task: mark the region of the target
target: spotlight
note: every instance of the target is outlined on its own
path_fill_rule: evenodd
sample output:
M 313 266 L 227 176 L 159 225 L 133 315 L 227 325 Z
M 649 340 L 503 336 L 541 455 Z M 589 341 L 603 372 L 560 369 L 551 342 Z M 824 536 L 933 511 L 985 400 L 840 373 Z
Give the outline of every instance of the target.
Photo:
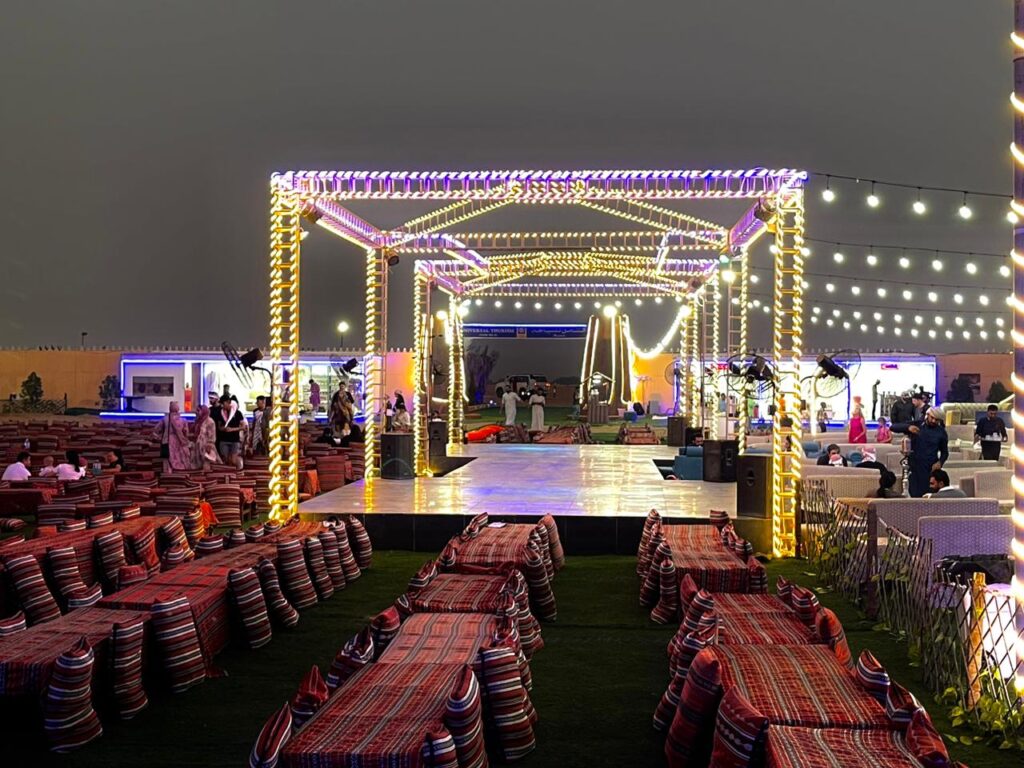
M 392 251 L 387 251 L 388 254 L 386 260 L 388 267 L 393 267 L 397 266 L 400 262 L 400 258 L 397 254 Z
M 447 311 L 442 309 L 436 312 L 436 318 L 440 321 L 445 321 L 448 319 L 448 315 Z
M 239 362 L 247 369 L 252 369 L 256 363 L 263 359 L 263 354 L 259 348 L 253 348 L 239 357 Z
M 769 223 L 775 218 L 777 208 L 774 199 L 760 198 L 756 204 L 753 213 L 754 217 L 765 223 Z

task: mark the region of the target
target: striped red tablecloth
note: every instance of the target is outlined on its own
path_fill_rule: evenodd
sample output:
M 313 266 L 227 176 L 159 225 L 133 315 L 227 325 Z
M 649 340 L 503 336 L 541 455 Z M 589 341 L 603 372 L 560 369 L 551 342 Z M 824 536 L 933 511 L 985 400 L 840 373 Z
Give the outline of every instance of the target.
M 868 730 L 856 730 L 837 728 L 816 729 L 795 727 L 779 727 L 774 725 L 768 729 L 765 762 L 766 768 L 812 768 L 838 766 L 860 766 L 864 768 L 918 768 L 923 764 L 908 749 L 904 735 L 894 731 Z
M 408 617 L 377 662 L 378 664 L 421 663 L 457 663 L 476 664 L 479 649 L 492 638 L 499 626 L 498 619 L 493 615 L 477 613 L 418 613 Z
M 443 730 L 446 701 L 463 664 L 404 663 L 368 665 L 346 682 L 344 688 L 317 712 L 287 744 L 281 754 L 280 765 L 284 768 L 348 768 L 352 766 L 390 768 L 410 767 L 423 765 L 421 752 L 428 733 Z
M 134 621 L 146 614 L 133 610 L 109 610 L 104 608 L 92 607 L 74 611 L 53 621 L 35 625 L 0 640 L 0 696 L 12 696 L 43 693 L 57 657 L 84 637 L 97 652 L 97 662 L 94 674 L 106 669 L 104 660 L 108 643 L 114 623 Z
M 491 575 L 438 574 L 424 589 L 409 597 L 409 604 L 414 612 L 440 613 L 483 613 L 494 614 L 503 604 L 502 595 L 509 581 L 507 576 Z
M 498 567 L 508 564 L 513 565 L 521 570 L 525 569 L 527 554 L 527 547 L 536 528 L 536 524 L 492 524 L 484 527 L 472 538 L 459 544 L 457 562 L 461 566 Z

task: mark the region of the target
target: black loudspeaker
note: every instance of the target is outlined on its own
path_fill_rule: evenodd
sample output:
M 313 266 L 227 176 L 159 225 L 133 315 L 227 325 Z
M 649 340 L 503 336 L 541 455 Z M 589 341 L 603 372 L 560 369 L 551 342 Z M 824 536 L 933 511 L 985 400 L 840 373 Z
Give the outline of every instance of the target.
M 703 481 L 708 482 L 736 482 L 737 476 L 738 440 L 706 440 L 703 444 Z
M 381 477 L 389 479 L 405 479 L 414 477 L 413 438 L 412 433 L 386 432 L 381 435 Z
M 687 418 L 680 416 L 669 416 L 667 420 L 667 444 L 670 446 L 683 446 L 687 443 L 685 442 L 687 425 Z
M 446 457 L 447 433 L 447 423 L 444 421 L 428 421 L 428 457 Z
M 737 517 L 771 518 L 772 482 L 772 467 L 770 455 L 747 454 L 736 457 L 737 501 Z

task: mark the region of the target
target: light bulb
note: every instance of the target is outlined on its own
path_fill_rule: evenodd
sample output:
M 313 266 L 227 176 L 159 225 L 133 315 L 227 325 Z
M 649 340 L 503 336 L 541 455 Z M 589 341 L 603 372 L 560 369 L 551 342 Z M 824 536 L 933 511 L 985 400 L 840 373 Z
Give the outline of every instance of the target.
M 871 190 L 869 194 L 866 199 L 868 206 L 872 208 L 877 208 L 880 203 L 880 199 L 875 193 L 875 184 L 873 181 L 871 184 Z
M 721 274 L 722 279 L 727 283 L 731 284 L 735 281 L 736 277 L 736 273 L 730 269 L 725 269 Z
M 961 328 L 964 324 L 964 320 L 962 316 L 958 316 L 954 318 L 955 325 Z
M 1005 333 L 1003 330 L 999 330 L 998 332 L 997 330 L 997 336 L 1000 340 L 1005 338 Z
M 837 251 L 833 254 L 833 258 L 836 263 L 844 263 L 845 257 L 843 253 Z
M 495 308 L 501 308 L 503 303 L 499 300 L 495 300 L 494 305 Z
M 577 301 L 578 302 L 574 302 L 574 309 L 578 310 L 582 308 L 582 303 Z
M 770 308 L 766 303 L 763 307 L 763 312 L 767 314 L 768 313 L 770 312 Z
M 977 267 L 975 263 L 971 262 L 967 262 L 965 265 L 965 269 L 967 273 L 973 275 L 977 273 Z
M 874 254 L 867 254 L 866 261 L 869 266 L 876 266 L 878 262 L 878 257 Z
M 755 284 L 759 283 L 760 279 L 756 274 L 750 274 L 749 279 L 750 283 Z
M 905 289 L 902 293 L 903 299 L 908 301 L 913 298 L 913 293 L 910 289 Z
M 830 293 L 834 292 L 835 290 L 835 285 L 832 283 L 826 283 L 826 291 Z
M 952 339 L 954 334 L 952 330 L 947 329 L 945 332 L 945 337 L 948 339 Z
M 613 303 L 616 307 L 617 308 L 621 308 L 622 304 L 623 303 L 619 300 L 617 300 Z
M 878 289 L 877 287 L 877 295 L 882 298 L 885 298 L 887 295 L 887 289 L 883 287 L 879 287 Z
M 920 315 L 915 315 L 914 320 L 915 323 L 919 325 L 924 323 L 923 322 L 923 317 Z
M 867 332 L 868 328 L 867 324 L 862 323 L 859 327 L 862 332 Z
M 935 329 L 929 329 L 928 333 L 929 337 L 933 339 L 937 337 L 937 333 Z
M 1001 317 L 997 317 L 994 322 L 995 322 L 996 326 L 1001 328 L 1004 327 L 1004 323 L 1005 323 L 1004 319 Z
M 860 287 L 856 285 L 852 285 L 854 286 L 851 286 L 851 293 L 854 295 L 860 295 L 861 291 Z
M 448 318 L 448 312 L 444 309 L 436 311 L 436 318 L 440 321 L 446 321 Z
M 752 301 L 751 305 L 753 308 L 757 308 L 761 306 L 761 304 L 760 300 L 756 299 Z
M 737 305 L 741 302 L 740 301 L 738 297 L 734 297 L 730 300 L 732 304 Z
M 474 302 L 476 306 L 482 306 L 483 304 L 483 299 L 477 298 Z
M 885 327 L 881 325 L 877 325 L 876 328 L 877 333 L 881 335 L 884 335 L 885 331 Z
M 610 318 L 614 317 L 617 313 L 617 308 L 613 305 L 605 305 L 602 310 L 605 317 Z
M 522 302 L 518 301 L 517 300 L 514 304 L 515 309 L 521 309 L 522 307 Z
M 975 322 L 978 327 L 983 327 L 985 322 L 983 317 L 979 316 L 978 318 L 977 316 Z
M 661 296 L 657 296 L 656 298 L 655 296 L 655 303 L 659 305 L 662 304 L 663 300 Z
M 919 335 L 919 330 L 916 328 L 911 328 L 910 333 L 913 338 L 917 338 Z
M 882 313 L 877 311 L 873 313 L 873 319 L 877 321 L 881 320 L 882 318 Z
M 988 296 L 984 294 L 980 294 L 978 298 L 979 303 L 983 306 L 988 306 L 990 301 Z
M 910 259 L 904 256 L 899 259 L 899 266 L 904 269 L 908 269 L 910 267 L 911 263 Z
M 643 305 L 643 303 L 642 299 L 638 298 L 636 298 L 634 302 L 635 306 L 639 306 L 638 307 Z
M 470 310 L 468 305 L 464 304 L 457 308 L 457 313 L 460 318 L 464 318 L 468 315 Z
M 893 318 L 894 322 L 901 323 L 902 321 L 902 315 L 898 313 L 897 313 L 893 315 Z
M 553 306 L 556 311 L 558 311 L 562 309 L 562 305 L 560 302 L 556 302 Z
M 931 263 L 933 270 L 938 271 L 942 270 L 944 265 L 942 261 L 938 259 L 934 259 Z
M 917 199 L 913 204 L 913 210 L 916 214 L 920 215 L 924 215 L 927 211 L 927 206 L 921 199 Z
M 967 330 L 963 330 L 963 338 L 969 340 L 971 337 L 971 332 Z
M 1010 306 L 1013 306 L 1015 302 L 1013 294 L 1010 294 L 1006 296 L 1005 303 Z
M 815 315 L 820 314 L 821 310 L 822 309 L 818 306 L 814 306 L 812 310 L 812 311 Z
M 600 309 L 602 305 L 598 301 L 594 301 L 594 308 L 596 309 Z M 676 301 L 681 300 L 678 296 Z
M 1015 225 L 1019 222 L 1019 218 L 1013 210 L 1009 210 L 1006 214 L 1006 218 L 1008 222 Z
M 825 202 L 830 203 L 834 202 L 836 196 L 833 190 L 826 186 L 822 193 L 822 198 Z
M 894 327 L 893 330 L 894 335 L 899 336 L 902 334 L 902 329 L 899 327 Z
M 805 246 L 801 246 L 800 251 L 801 255 L 806 258 L 811 256 L 811 249 Z
M 828 327 L 834 327 L 834 322 L 832 318 L 828 318 L 830 319 L 827 319 L 826 324 Z
M 973 213 L 972 209 L 965 203 L 959 208 L 958 212 L 959 216 L 964 220 L 968 220 L 972 217 Z
M 979 337 L 982 339 L 987 339 L 988 335 L 989 334 L 985 331 L 983 330 L 979 332 Z
M 832 315 L 837 318 L 841 316 L 841 310 L 835 307 L 832 311 Z
M 934 303 L 934 302 L 938 301 L 938 295 L 935 291 L 930 291 L 927 296 L 929 300 L 930 301 Z
M 955 303 L 958 304 L 962 304 L 964 300 L 962 295 L 958 293 L 955 293 L 953 297 Z
M 818 322 L 818 318 L 817 316 L 813 316 L 811 317 L 811 321 L 813 324 L 817 324 Z
M 810 282 L 806 280 L 801 280 L 801 285 L 804 290 L 809 289 L 810 287 Z
M 541 302 L 535 302 L 534 305 L 534 309 L 537 310 L 541 310 L 543 306 Z
M 944 323 L 944 319 L 941 315 L 937 315 L 935 318 L 935 324 L 941 327 Z
M 855 311 L 852 313 L 854 318 L 858 320 L 862 318 L 862 313 L 858 310 L 859 311 Z
M 1011 273 L 1010 267 L 1006 265 L 1002 265 L 999 269 L 999 274 L 1003 277 L 1010 277 Z
M 848 321 L 844 321 L 842 325 L 845 330 L 849 330 L 851 326 L 850 322 Z
M 769 252 L 774 255 L 778 254 L 778 249 L 776 245 L 772 243 L 769 247 Z

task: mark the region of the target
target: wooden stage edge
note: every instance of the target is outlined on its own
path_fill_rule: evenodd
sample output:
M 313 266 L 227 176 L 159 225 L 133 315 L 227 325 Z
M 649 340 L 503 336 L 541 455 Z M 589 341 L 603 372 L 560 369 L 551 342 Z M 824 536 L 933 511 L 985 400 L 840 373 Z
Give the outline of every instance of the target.
M 443 477 L 396 480 L 362 480 L 324 494 L 302 504 L 299 511 L 304 520 L 340 514 L 354 514 L 363 519 L 376 548 L 436 552 L 474 516 L 485 510 L 493 520 L 512 522 L 535 521 L 545 514 L 554 515 L 566 554 L 635 554 L 646 513 L 652 508 L 679 521 L 706 522 L 709 509 L 724 509 L 734 516 L 736 508 L 736 485 L 663 480 L 653 460 L 672 458 L 678 449 L 666 446 L 571 445 L 482 445 L 461 446 L 453 454 L 474 459 Z

